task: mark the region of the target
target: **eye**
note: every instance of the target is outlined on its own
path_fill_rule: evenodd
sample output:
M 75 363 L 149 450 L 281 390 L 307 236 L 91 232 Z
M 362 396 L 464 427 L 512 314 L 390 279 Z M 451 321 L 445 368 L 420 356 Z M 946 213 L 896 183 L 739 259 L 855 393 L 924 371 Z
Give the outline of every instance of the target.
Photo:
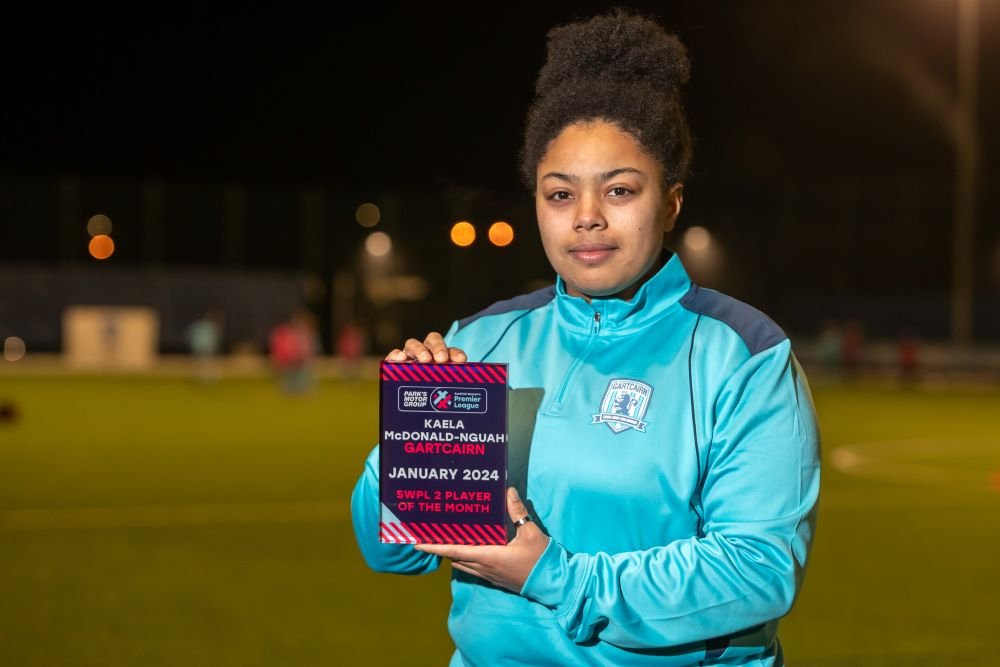
M 547 198 L 554 201 L 564 201 L 570 199 L 572 195 L 566 191 L 557 191 L 550 194 Z
M 615 186 L 609 191 L 609 195 L 616 197 L 623 197 L 633 193 L 633 191 L 628 188 L 624 186 Z

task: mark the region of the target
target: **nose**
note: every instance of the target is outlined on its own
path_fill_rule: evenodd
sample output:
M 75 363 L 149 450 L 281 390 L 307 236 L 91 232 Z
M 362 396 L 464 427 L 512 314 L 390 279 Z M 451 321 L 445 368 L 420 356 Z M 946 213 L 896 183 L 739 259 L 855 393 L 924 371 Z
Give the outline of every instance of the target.
M 599 198 L 592 195 L 586 194 L 579 197 L 573 228 L 577 231 L 587 231 L 598 230 L 606 228 L 607 224 L 601 209 Z

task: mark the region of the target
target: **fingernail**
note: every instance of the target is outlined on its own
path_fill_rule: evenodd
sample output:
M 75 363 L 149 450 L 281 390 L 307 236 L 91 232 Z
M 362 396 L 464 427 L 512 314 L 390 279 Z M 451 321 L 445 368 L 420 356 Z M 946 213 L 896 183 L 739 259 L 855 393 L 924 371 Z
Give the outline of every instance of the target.
M 512 487 L 511 486 L 510 491 L 511 498 L 514 502 L 518 502 L 521 500 L 518 492 L 516 488 Z

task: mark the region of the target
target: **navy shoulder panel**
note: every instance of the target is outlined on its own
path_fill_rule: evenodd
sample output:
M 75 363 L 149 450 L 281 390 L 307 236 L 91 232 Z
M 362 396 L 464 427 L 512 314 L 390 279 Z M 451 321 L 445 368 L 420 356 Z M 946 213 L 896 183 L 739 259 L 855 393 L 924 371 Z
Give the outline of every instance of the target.
M 774 346 L 787 338 L 782 329 L 764 313 L 738 300 L 715 291 L 694 285 L 680 301 L 681 305 L 692 312 L 704 315 L 724 322 L 738 334 L 747 346 L 752 356 Z
M 517 311 L 528 311 L 542 306 L 552 301 L 555 296 L 555 286 L 552 285 L 527 294 L 521 295 L 508 300 L 500 301 L 493 304 L 480 312 L 459 321 L 458 330 L 483 317 Z

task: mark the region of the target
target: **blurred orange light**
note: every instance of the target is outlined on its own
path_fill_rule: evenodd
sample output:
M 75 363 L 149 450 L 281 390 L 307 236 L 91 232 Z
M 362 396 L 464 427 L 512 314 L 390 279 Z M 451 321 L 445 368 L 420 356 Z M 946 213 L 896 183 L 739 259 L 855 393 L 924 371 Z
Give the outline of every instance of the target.
M 391 251 L 392 245 L 391 237 L 387 234 L 383 232 L 374 232 L 368 236 L 365 242 L 365 248 L 368 253 L 375 257 L 384 257 Z
M 450 237 L 452 242 L 456 245 L 462 247 L 470 246 L 475 240 L 476 234 L 474 226 L 470 223 L 465 221 L 455 223 L 451 229 Z
M 499 221 L 490 226 L 488 233 L 489 240 L 495 245 L 501 247 L 507 246 L 513 241 L 514 235 L 513 228 L 507 222 Z
M 683 238 L 684 244 L 694 251 L 702 251 L 707 249 L 711 245 L 712 240 L 710 232 L 705 228 L 701 226 L 695 226 L 688 229 L 685 233 Z
M 101 234 L 95 236 L 91 239 L 88 247 L 90 255 L 97 260 L 103 260 L 109 258 L 114 252 L 115 247 L 113 241 L 109 236 Z
M 379 223 L 381 217 L 381 213 L 379 207 L 372 203 L 362 203 L 356 210 L 356 220 L 361 226 L 368 227 L 373 227 Z
M 98 214 L 93 216 L 88 220 L 87 227 L 87 231 L 91 236 L 104 235 L 110 234 L 112 230 L 112 222 L 105 214 Z

